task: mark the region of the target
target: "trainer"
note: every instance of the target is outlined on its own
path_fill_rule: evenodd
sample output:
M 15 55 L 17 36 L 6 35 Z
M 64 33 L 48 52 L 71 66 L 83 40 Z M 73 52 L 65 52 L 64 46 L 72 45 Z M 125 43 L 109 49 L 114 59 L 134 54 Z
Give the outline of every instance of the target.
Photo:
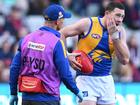
M 73 79 L 71 73 L 69 69 L 69 64 L 66 53 L 65 48 L 63 41 L 60 40 L 60 33 L 57 31 L 61 29 L 62 25 L 63 27 L 64 18 L 70 18 L 71 14 L 64 11 L 64 10 L 60 5 L 54 4 L 53 4 L 44 10 L 43 14 L 45 21 L 45 23 L 43 27 L 41 27 L 34 32 L 30 33 L 20 40 L 19 45 L 18 51 L 13 59 L 10 69 L 10 93 L 11 91 L 10 105 L 17 105 L 18 101 L 18 97 L 17 94 L 18 90 L 23 93 L 22 94 L 22 105 L 60 105 L 60 93 L 59 89 L 61 80 L 66 86 L 66 87 L 79 97 L 80 101 L 82 101 L 82 96 Z

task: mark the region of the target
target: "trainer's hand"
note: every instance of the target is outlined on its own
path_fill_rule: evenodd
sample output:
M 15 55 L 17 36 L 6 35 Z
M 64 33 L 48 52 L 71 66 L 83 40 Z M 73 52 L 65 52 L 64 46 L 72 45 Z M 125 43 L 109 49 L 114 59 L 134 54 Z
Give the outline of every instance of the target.
M 73 69 L 77 70 L 81 70 L 82 65 L 76 61 L 76 57 L 81 55 L 81 53 L 69 53 L 68 56 L 69 61 L 71 66 L 72 66 Z
M 79 98 L 79 101 L 77 102 L 81 103 L 83 100 L 83 95 L 82 91 L 79 91 L 78 95 L 77 93 L 77 97 Z
M 18 105 L 18 99 L 17 95 L 11 95 L 10 97 L 10 101 L 9 105 Z

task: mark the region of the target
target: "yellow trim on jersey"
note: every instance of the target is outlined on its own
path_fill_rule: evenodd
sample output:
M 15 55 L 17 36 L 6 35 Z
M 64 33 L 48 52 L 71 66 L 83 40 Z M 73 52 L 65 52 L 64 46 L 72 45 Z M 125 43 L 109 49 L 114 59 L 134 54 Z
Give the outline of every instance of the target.
M 64 56 L 67 57 L 67 55 L 64 42 L 61 40 L 60 41 L 61 43 L 63 48 Z

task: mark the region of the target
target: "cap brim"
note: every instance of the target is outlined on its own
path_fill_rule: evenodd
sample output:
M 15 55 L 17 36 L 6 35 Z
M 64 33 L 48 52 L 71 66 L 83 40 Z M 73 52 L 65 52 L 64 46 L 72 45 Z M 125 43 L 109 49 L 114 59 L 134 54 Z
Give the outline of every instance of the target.
M 65 18 L 71 18 L 71 13 L 67 12 L 65 12 L 64 17 Z

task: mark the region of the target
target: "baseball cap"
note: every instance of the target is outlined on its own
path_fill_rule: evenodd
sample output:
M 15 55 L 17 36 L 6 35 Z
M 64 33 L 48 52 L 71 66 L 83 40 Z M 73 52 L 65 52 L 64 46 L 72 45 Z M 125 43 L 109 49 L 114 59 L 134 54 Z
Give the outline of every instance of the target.
M 63 7 L 57 4 L 53 4 L 51 5 L 45 9 L 44 9 L 43 13 L 45 20 L 52 21 L 53 21 L 63 18 L 70 18 L 71 16 L 71 14 L 70 13 L 65 11 Z

